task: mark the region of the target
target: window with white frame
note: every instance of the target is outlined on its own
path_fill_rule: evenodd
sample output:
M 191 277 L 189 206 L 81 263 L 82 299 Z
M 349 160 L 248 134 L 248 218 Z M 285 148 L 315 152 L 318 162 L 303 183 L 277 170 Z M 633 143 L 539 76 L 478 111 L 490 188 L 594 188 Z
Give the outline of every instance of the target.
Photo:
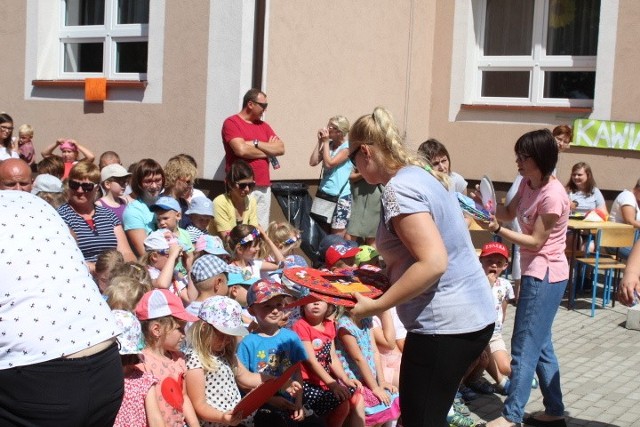
M 64 0 L 61 12 L 60 47 L 60 75 L 64 78 L 76 79 L 97 76 L 103 76 L 109 79 L 125 79 L 146 80 L 148 56 L 149 0 Z
M 485 104 L 540 106 L 589 107 L 593 105 L 600 10 L 600 0 L 477 0 L 474 4 L 474 12 L 476 47 L 476 60 L 473 102 Z

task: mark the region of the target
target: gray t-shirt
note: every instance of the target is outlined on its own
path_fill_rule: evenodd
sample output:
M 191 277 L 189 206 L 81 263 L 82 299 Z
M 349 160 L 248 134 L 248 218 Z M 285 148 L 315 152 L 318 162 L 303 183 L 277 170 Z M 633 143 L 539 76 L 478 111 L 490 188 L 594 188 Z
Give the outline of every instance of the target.
M 605 200 L 601 192 L 598 188 L 594 188 L 592 193 L 588 194 L 581 191 L 575 192 L 570 192 L 569 195 L 570 202 L 576 202 L 577 206 L 574 212 L 586 213 L 594 209 L 604 207 L 606 208 L 605 204 Z
M 423 293 L 397 307 L 398 316 L 408 331 L 423 334 L 459 334 L 477 331 L 494 322 L 496 318 L 490 286 L 477 257 L 460 207 L 453 191 L 447 191 L 441 183 L 429 173 L 416 166 L 403 167 L 388 183 L 382 196 L 383 216 L 376 235 L 377 248 L 385 260 L 390 281 L 394 284 L 415 261 L 411 254 L 394 232 L 391 220 L 394 216 L 423 212 L 430 213 L 439 231 L 446 248 L 448 257 L 448 267 L 439 281 Z

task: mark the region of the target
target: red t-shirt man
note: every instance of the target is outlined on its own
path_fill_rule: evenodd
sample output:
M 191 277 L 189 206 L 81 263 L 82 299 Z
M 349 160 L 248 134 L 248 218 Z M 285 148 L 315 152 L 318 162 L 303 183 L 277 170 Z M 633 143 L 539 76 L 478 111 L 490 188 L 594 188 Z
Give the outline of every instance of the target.
M 284 144 L 269 125 L 261 119 L 264 112 L 268 106 L 266 94 L 258 89 L 253 88 L 246 93 L 243 99 L 243 108 L 239 113 L 228 118 L 224 121 L 222 129 L 222 138 L 225 151 L 225 171 L 229 171 L 232 163 L 238 159 L 246 161 L 253 169 L 256 186 L 252 194 L 257 199 L 257 212 L 260 225 L 266 229 L 269 223 L 269 214 L 271 201 L 269 161 L 268 157 L 276 157 L 284 154 Z

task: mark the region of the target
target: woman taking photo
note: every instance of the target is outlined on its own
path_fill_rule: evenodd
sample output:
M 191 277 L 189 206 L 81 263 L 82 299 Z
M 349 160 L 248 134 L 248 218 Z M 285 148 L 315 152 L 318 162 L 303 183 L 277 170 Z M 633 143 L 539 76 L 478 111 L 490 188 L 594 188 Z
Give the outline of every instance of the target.
M 330 118 L 326 127 L 317 131 L 317 142 L 311 154 L 309 162 L 310 166 L 315 166 L 322 163 L 322 177 L 318 189 L 326 194 L 339 197 L 331 222 L 331 234 L 337 234 L 344 237 L 350 216 L 352 200 L 349 179 L 352 170 L 352 166 L 348 160 L 348 153 L 349 143 L 346 137 L 349 132 L 349 120 L 340 114 Z
M 135 257 L 128 243 L 121 224 L 113 212 L 104 207 L 96 206 L 95 202 L 100 180 L 100 171 L 97 165 L 85 161 L 81 161 L 74 165 L 69 174 L 68 187 L 68 202 L 58 208 L 58 212 L 65 222 L 73 232 L 79 247 L 91 272 L 94 273 L 95 263 L 99 254 L 108 249 L 116 249 L 121 253 L 126 261 L 135 261 Z
M 405 342 L 400 371 L 400 398 L 403 427 L 447 425 L 447 415 L 465 371 L 486 347 L 492 334 L 496 317 L 490 287 L 475 252 L 455 193 L 448 189 L 447 177 L 426 165 L 426 161 L 408 154 L 389 112 L 379 106 L 373 113 L 358 118 L 349 134 L 350 158 L 368 183 L 385 185 L 381 200 L 383 213 L 376 237 L 377 249 L 384 258 L 391 287 L 376 301 L 356 294 L 358 302 L 351 313 L 358 318 L 379 314 L 397 305 L 397 313 L 408 332 Z
M 242 224 L 251 225 L 255 227 L 259 226 L 257 214 L 257 201 L 251 194 L 255 186 L 255 182 L 253 170 L 249 164 L 242 160 L 237 160 L 232 163 L 231 167 L 227 173 L 225 181 L 226 193 L 221 194 L 213 200 L 214 210 L 215 214 L 214 218 L 216 230 L 210 230 L 214 235 L 214 231 L 227 243 L 230 231 L 237 225 Z
M 512 369 L 508 394 L 501 417 L 488 423 L 489 427 L 513 426 L 521 422 L 532 426 L 565 425 L 559 368 L 552 342 L 551 328 L 568 281 L 569 267 L 565 254 L 567 225 L 570 208 L 567 193 L 561 183 L 552 175 L 557 163 L 559 148 L 551 132 L 545 129 L 526 133 L 519 138 L 515 145 L 516 163 L 520 174 L 523 178 L 516 195 L 506 207 L 498 207 L 497 216 L 501 221 L 516 218 L 521 228 L 521 233 L 502 227 L 493 216 L 489 224 L 480 224 L 493 233 L 520 246 L 522 278 L 511 343 Z M 538 373 L 545 411 L 523 419 L 525 406 L 529 398 L 534 373 Z

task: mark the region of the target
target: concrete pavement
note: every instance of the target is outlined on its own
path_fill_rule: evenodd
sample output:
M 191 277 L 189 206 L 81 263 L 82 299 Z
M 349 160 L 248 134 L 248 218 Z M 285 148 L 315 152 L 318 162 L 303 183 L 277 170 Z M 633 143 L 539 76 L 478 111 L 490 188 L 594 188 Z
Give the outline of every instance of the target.
M 560 363 L 561 381 L 568 426 L 582 426 L 595 427 L 616 426 L 623 427 L 640 426 L 640 331 L 625 329 L 626 316 L 628 308 L 618 303 L 612 309 L 611 304 L 605 308 L 597 306 L 595 318 L 590 317 L 591 294 L 578 295 L 575 310 L 567 310 L 565 299 L 557 314 L 553 328 L 553 342 Z M 488 421 L 500 416 L 505 397 L 498 395 L 481 395 L 468 404 L 476 421 Z M 533 389 L 526 410 L 527 414 L 543 410 L 542 397 L 539 389 Z M 509 306 L 503 334 L 506 343 L 509 348 L 515 310 L 515 306 Z M 602 303 L 599 297 L 596 302 Z

